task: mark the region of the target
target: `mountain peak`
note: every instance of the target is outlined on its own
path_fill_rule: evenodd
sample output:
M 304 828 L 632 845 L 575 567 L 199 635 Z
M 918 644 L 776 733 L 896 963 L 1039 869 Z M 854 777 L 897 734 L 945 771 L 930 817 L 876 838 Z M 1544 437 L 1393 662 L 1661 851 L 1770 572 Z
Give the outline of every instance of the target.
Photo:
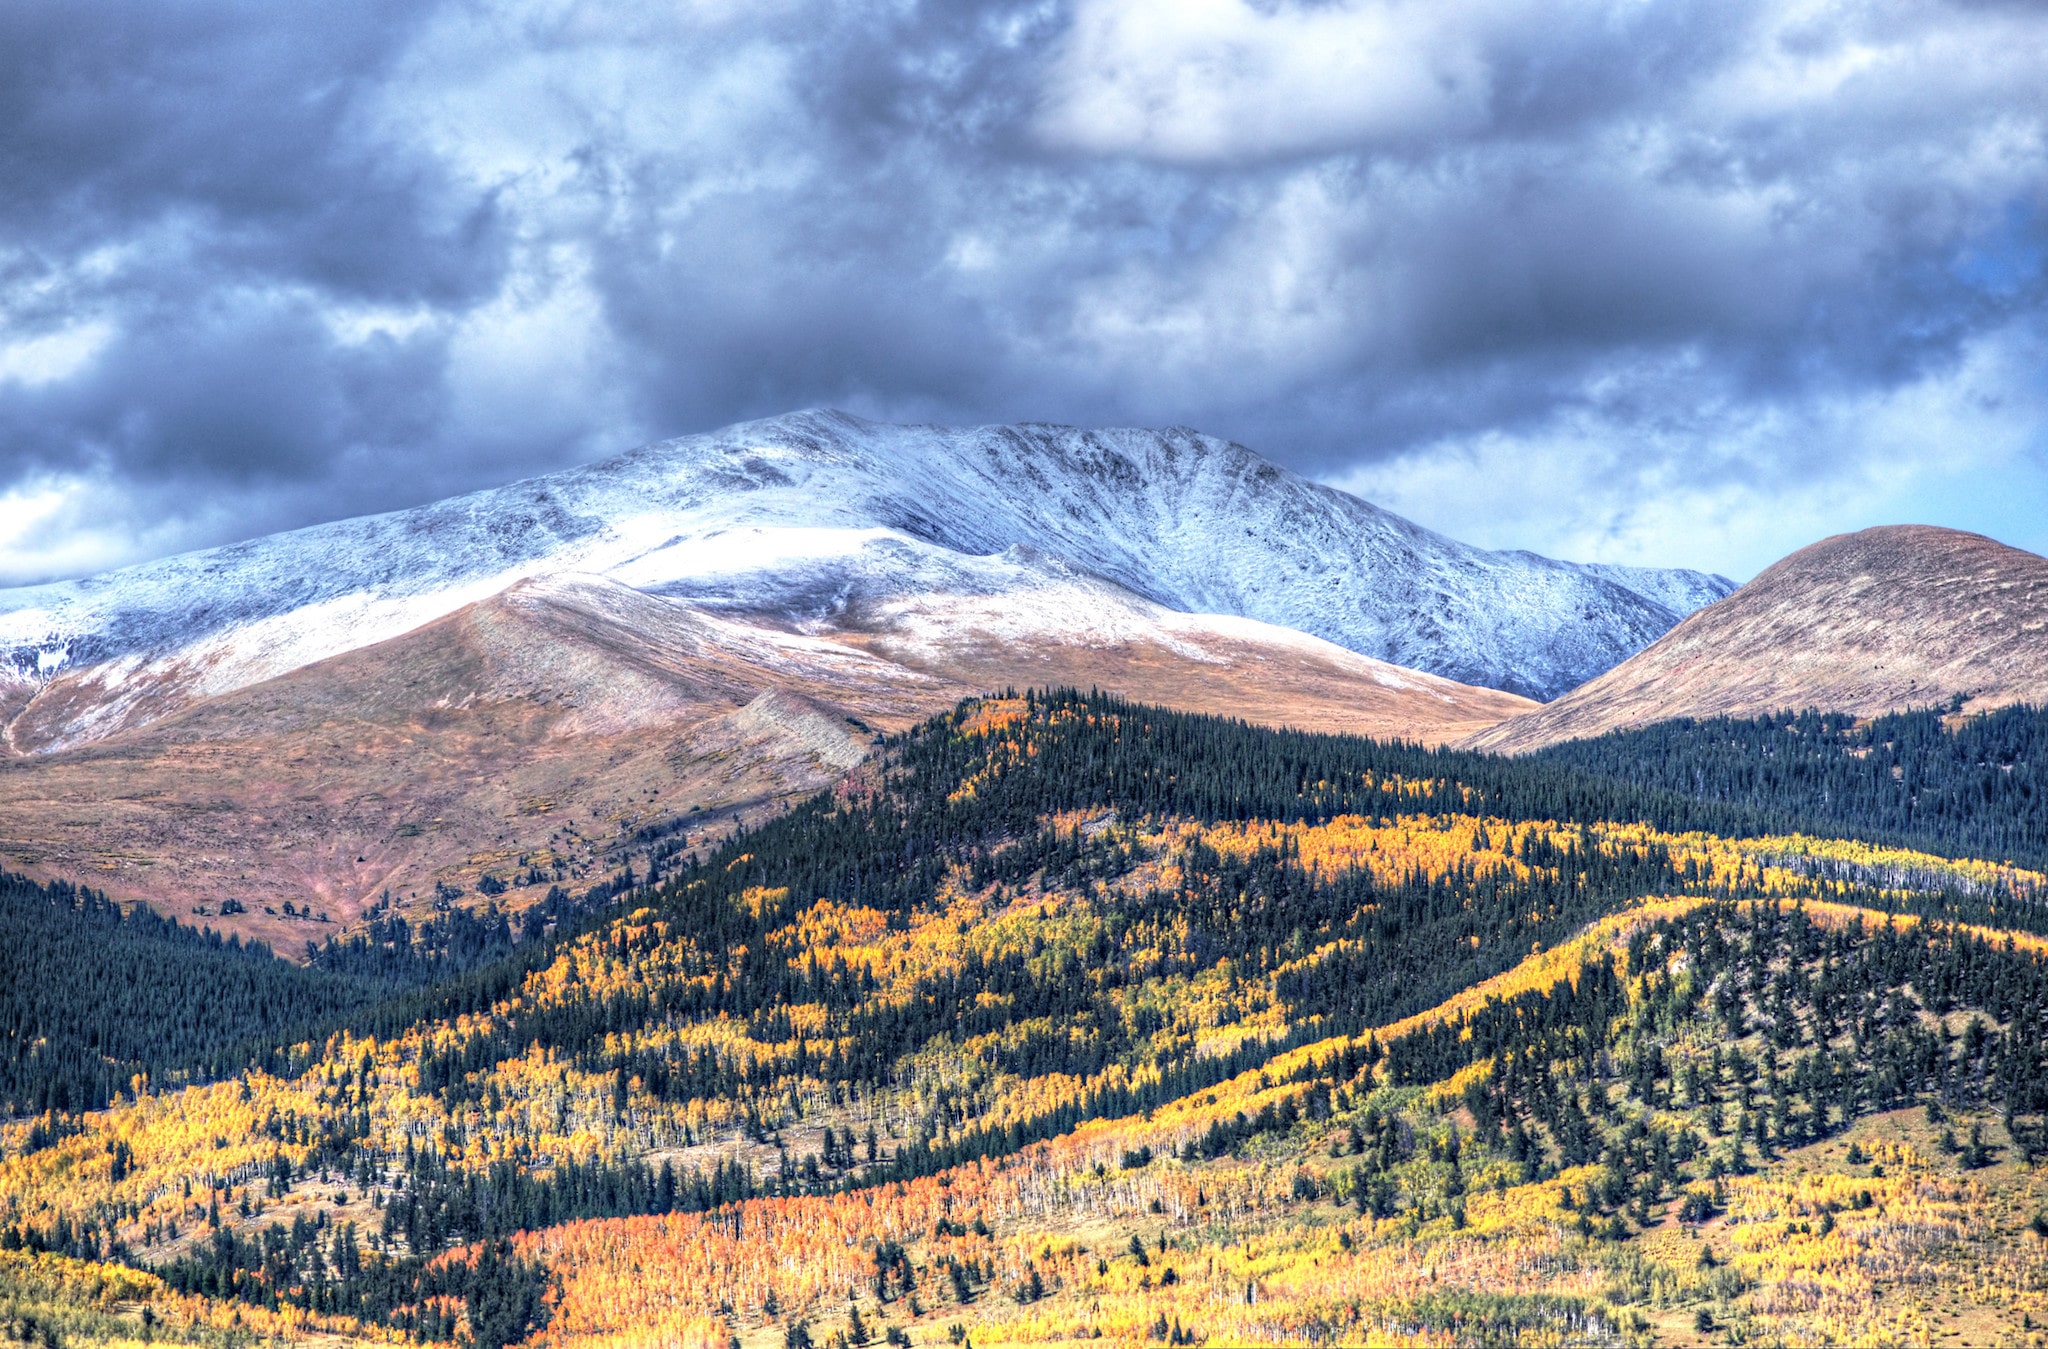
M 51 743 L 79 743 L 170 708 L 400 634 L 529 577 L 571 571 L 607 575 L 653 593 L 788 623 L 828 623 L 848 607 L 926 590 L 989 592 L 1053 567 L 1100 578 L 1174 611 L 1240 616 L 1299 630 L 1370 657 L 1471 684 L 1539 698 L 1553 696 L 1618 662 L 1729 586 L 1701 574 L 1587 566 L 1469 547 L 1275 465 L 1243 446 L 1190 430 L 1086 429 L 1041 423 L 964 428 L 876 423 L 835 409 L 809 409 L 643 447 L 593 464 L 404 511 L 325 524 L 62 583 L 0 593 L 0 669 L 25 688 L 67 673 L 93 685 L 92 712 Z M 1018 545 L 1037 550 L 1034 565 L 1001 562 Z
M 2008 569 L 2019 558 L 2033 557 L 1983 535 L 1945 527 L 1921 524 L 1894 524 L 1829 536 L 1794 552 L 1760 573 L 1757 579 L 1831 573 L 1863 572 L 1872 576 L 1918 581 L 1960 577 L 1973 567 Z

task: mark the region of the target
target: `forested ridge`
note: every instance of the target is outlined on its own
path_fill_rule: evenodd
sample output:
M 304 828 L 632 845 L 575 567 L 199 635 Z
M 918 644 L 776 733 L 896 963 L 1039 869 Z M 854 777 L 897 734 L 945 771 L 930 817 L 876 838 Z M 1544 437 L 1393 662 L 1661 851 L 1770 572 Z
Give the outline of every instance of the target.
M 738 883 L 788 885 L 807 898 L 852 896 L 886 910 L 918 902 L 964 851 L 983 879 L 1029 871 L 1051 858 L 1063 869 L 1103 867 L 1102 859 L 1040 827 L 1046 815 L 1088 807 L 1201 820 L 1314 821 L 1345 813 L 1457 812 L 1573 822 L 1639 819 L 1669 830 L 1703 829 L 1729 837 L 1798 831 L 1890 843 L 1942 853 L 2038 862 L 2048 847 L 2039 765 L 2045 714 L 2015 707 L 1948 726 L 1932 711 L 1869 720 L 1811 713 L 1745 720 L 1683 721 L 1571 743 L 1522 761 L 1267 729 L 1072 693 L 1034 696 L 1032 706 L 1081 712 L 1072 722 L 1040 717 L 1029 756 L 997 766 L 969 805 L 943 800 L 986 748 L 944 718 L 893 743 L 901 808 L 850 818 L 821 800 L 724 849 L 701 873 L 730 873 L 733 856 L 750 856 Z M 292 1039 L 343 1019 L 389 1034 L 420 1019 L 485 1009 L 547 957 L 534 941 L 549 931 L 566 938 L 633 888 L 627 875 L 575 899 L 559 889 L 519 917 L 454 908 L 415 924 L 393 913 L 311 952 L 320 980 L 253 950 L 58 881 L 50 886 L 0 874 L 0 920 L 7 924 L 8 1053 L 0 1066 L 0 1107 L 26 1114 L 99 1105 L 142 1072 L 164 1081 L 229 1075 Z M 1014 835 L 1023 840 L 992 861 L 984 842 Z M 1319 901 L 1341 910 L 1359 897 L 1335 893 Z M 695 873 L 661 890 L 672 897 Z M 1460 978 L 1485 971 L 1465 961 Z
M 1832 834 L 1889 842 L 1947 855 L 2009 860 L 2038 869 L 2048 861 L 2048 711 L 2026 705 L 1965 717 L 1930 708 L 1867 719 L 1813 711 L 1748 718 L 1682 719 L 1551 747 L 1531 756 L 1547 763 L 1588 771 L 1645 790 L 1679 793 L 1699 801 L 1737 805 L 1772 822 L 1766 832 Z
M 496 1344 L 533 1334 L 551 1315 L 542 1289 L 565 1276 L 520 1235 L 584 1217 L 672 1222 L 976 1175 L 1121 1121 L 1202 1116 L 1160 1155 L 1193 1173 L 1337 1132 L 1344 1168 L 1317 1168 L 1287 1203 L 1343 1202 L 1365 1222 L 1433 1223 L 1463 1213 L 1457 1149 L 1418 1143 L 1410 1091 L 1456 1079 L 1464 1152 L 1523 1188 L 1593 1165 L 1607 1178 L 1575 1199 L 1574 1231 L 1604 1241 L 1646 1227 L 1651 1206 L 1717 1205 L 1726 1179 L 1907 1103 L 1997 1116 L 1997 1143 L 1959 1143 L 1971 1162 L 2042 1150 L 2044 987 L 2039 951 L 1982 935 L 2045 925 L 2032 873 L 1970 860 L 1968 840 L 2002 839 L 2001 864 L 2041 836 L 2030 709 L 1963 723 L 1797 718 L 1662 727 L 1669 772 L 1629 766 L 1658 748 L 1508 760 L 1251 727 L 1070 692 L 972 703 L 896 739 L 844 784 L 641 885 L 629 875 L 518 913 L 451 911 L 415 923 L 390 912 L 300 967 L 66 887 L 0 884 L 0 910 L 38 966 L 7 985 L 16 1112 L 40 1117 L 1 1135 L 0 1246 L 148 1264 L 183 1292 Z M 1478 1010 L 1428 1017 L 1603 923 L 1658 904 L 1681 908 Z M 1610 1307 L 1538 1300 L 1486 1313 L 1535 1327 L 1589 1317 L 1619 1335 Z M 976 1305 L 997 1266 L 950 1254 L 961 1306 Z M 169 1089 L 214 1078 L 200 1109 Z M 76 1110 L 133 1097 L 93 1124 Z M 69 1188 L 34 1179 L 64 1160 Z
M 234 1074 L 269 1047 L 387 995 L 386 985 L 357 977 L 326 975 L 275 959 L 267 948 L 161 918 L 142 906 L 122 907 L 93 890 L 61 881 L 44 884 L 0 870 L 0 1041 L 0 1114 L 67 1113 L 104 1105 L 143 1075 L 164 1086 Z

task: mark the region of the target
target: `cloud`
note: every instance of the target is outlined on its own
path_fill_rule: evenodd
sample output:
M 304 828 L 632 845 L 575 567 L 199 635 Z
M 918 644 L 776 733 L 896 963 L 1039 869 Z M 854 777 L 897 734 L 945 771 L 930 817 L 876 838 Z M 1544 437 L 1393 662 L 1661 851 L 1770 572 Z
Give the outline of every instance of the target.
M 2024 530 L 2048 421 L 2037 365 L 2048 280 L 2048 103 L 2034 58 L 2048 32 L 2038 6 L 1912 0 L 1023 0 L 979 6 L 874 2 L 370 4 L 336 15 L 213 0 L 148 7 L 23 2 L 0 15 L 0 502 L 63 501 L 7 535 L 0 580 L 42 577 L 507 480 L 658 437 L 811 404 L 904 418 L 1196 424 L 1376 496 L 1454 534 L 1583 556 L 1692 563 L 1740 574 L 1818 533 L 1921 503 L 1957 522 Z
M 1234 163 L 1273 156 L 1455 141 L 1482 130 L 1489 121 L 1494 79 L 1482 45 L 1498 29 L 1526 25 L 1534 7 L 1398 0 L 1394 3 L 1259 8 L 1243 0 L 1137 0 L 1082 5 L 1054 76 L 1041 128 L 1053 142 L 1098 154 L 1126 153 L 1187 164 Z
M 1716 387 L 1713 368 L 1698 361 L 1636 371 L 1630 378 L 1585 388 L 1581 402 L 1527 427 L 1453 438 L 1343 473 L 1337 483 L 1416 519 L 1493 547 L 1541 547 L 1563 557 L 1688 565 L 1745 578 L 1792 549 L 1829 534 L 1886 523 L 1923 522 L 1976 530 L 2037 550 L 2048 545 L 2048 515 L 2048 380 L 2041 376 L 2048 347 L 2038 332 L 2013 327 L 1975 344 L 1961 364 L 1909 384 L 1829 398 L 1763 402 Z M 1644 406 L 1688 409 L 1683 415 L 1646 415 Z M 1613 434 L 1617 422 L 1635 428 L 1629 440 Z

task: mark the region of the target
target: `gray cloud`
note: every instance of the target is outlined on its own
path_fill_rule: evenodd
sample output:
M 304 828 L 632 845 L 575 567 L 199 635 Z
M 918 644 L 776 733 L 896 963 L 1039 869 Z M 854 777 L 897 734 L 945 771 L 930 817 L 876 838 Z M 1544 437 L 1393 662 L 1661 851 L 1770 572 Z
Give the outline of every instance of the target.
M 2005 527 L 2013 496 L 2048 487 L 2048 390 L 2038 372 L 2048 245 L 2048 106 L 2035 63 L 2048 16 L 2024 4 L 1552 0 L 1085 0 L 988 6 L 708 2 L 656 13 L 635 5 L 379 3 L 333 14 L 200 0 L 154 7 L 20 3 L 0 18 L 0 579 L 24 579 L 502 481 L 652 438 L 808 404 L 930 419 L 1185 423 L 1226 434 L 1479 541 L 1744 572 L 1814 532 L 1928 506 L 1950 523 Z M 1763 506 L 1823 483 L 1831 504 L 1759 519 Z
M 0 183 L 0 221 L 19 244 L 56 260 L 134 242 L 158 252 L 142 263 L 142 284 L 171 291 L 245 274 L 290 279 L 340 297 L 459 303 L 494 284 L 489 201 L 450 199 L 445 166 L 370 123 L 364 108 L 415 26 L 409 5 L 372 3 L 312 19 L 258 4 L 175 4 L 145 7 L 100 3 L 11 6 L 0 20 Z

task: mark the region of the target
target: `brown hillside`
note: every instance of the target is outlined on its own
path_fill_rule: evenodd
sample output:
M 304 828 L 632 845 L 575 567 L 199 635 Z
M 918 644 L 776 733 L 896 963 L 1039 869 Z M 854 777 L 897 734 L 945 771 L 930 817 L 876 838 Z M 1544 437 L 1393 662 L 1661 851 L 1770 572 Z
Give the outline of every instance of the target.
M 1784 558 L 1727 598 L 1690 616 L 1640 654 L 1549 704 L 1465 738 L 1466 747 L 1513 753 L 1667 719 L 1817 708 L 1869 715 L 1963 697 L 1972 711 L 2021 702 L 2048 702 L 2048 559 L 1969 533 L 1927 526 L 1890 526 L 1829 538 Z
M 439 881 L 473 893 L 485 873 L 509 882 L 514 905 L 558 882 L 580 890 L 634 853 L 634 830 L 681 816 L 693 842 L 832 782 L 862 759 L 876 731 L 900 729 L 986 687 L 1091 684 L 1142 699 L 1262 722 L 1441 741 L 1532 705 L 1523 699 L 1415 673 L 1237 619 L 1206 629 L 1201 619 L 1118 642 L 1064 641 L 1035 627 L 1028 642 L 971 602 L 809 635 L 740 621 L 590 576 L 527 582 L 407 634 L 200 703 L 161 720 L 75 749 L 0 759 L 0 865 L 81 880 L 184 918 L 262 938 L 289 954 L 344 928 L 388 889 L 405 909 L 430 906 Z M 230 897 L 248 912 L 221 916 Z

